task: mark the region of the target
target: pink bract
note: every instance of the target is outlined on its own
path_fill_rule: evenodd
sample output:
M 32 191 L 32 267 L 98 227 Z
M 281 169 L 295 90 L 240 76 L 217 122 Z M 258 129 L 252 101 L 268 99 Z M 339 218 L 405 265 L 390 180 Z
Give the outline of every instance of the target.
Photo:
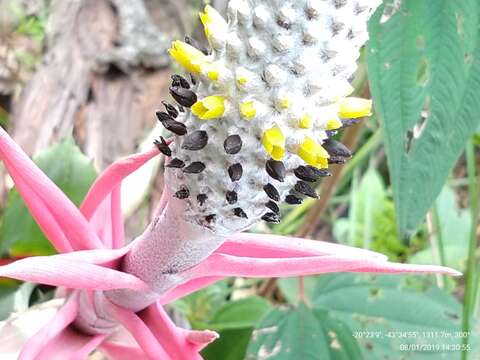
M 30 159 L 4 131 L 0 129 L 0 156 L 34 218 L 60 255 L 28 258 L 0 267 L 0 276 L 67 288 L 67 299 L 50 323 L 28 340 L 21 351 L 20 359 L 85 359 L 90 352 L 98 348 L 113 359 L 201 359 L 199 351 L 219 336 L 211 331 L 192 331 L 179 328 L 170 319 L 162 306 L 229 276 L 260 277 L 298 276 L 332 272 L 432 273 L 459 275 L 457 271 L 443 267 L 389 263 L 383 255 L 370 251 L 317 241 L 247 233 L 228 237 L 204 260 L 175 275 L 178 283 L 159 293 L 153 292 L 151 280 L 124 271 L 122 261 L 132 248 L 125 243 L 120 202 L 120 190 L 123 179 L 160 153 L 155 147 L 144 153 L 130 156 L 111 165 L 97 180 L 78 209 Z M 147 295 L 148 304 L 140 309 L 121 305 L 104 294 L 112 291 Z M 126 330 L 136 341 L 120 341 L 115 335 Z M 100 325 L 91 328 L 92 322 Z M 84 328 L 83 334 L 78 328 Z

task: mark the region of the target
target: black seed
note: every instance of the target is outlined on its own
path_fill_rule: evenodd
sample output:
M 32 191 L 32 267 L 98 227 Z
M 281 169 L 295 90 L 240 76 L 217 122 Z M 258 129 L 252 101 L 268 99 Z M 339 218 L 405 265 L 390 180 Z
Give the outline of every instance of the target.
M 230 135 L 224 142 L 224 148 L 227 154 L 236 154 L 241 151 L 242 145 L 242 140 L 240 136 L 238 135 Z
M 208 135 L 206 131 L 201 130 L 197 130 L 185 137 L 182 145 L 182 149 L 190 150 L 194 151 L 203 149 L 207 144 L 208 142 Z
M 273 212 L 273 213 L 278 214 L 280 213 L 280 209 L 278 205 L 274 202 L 272 201 L 270 201 L 266 203 L 265 206 Z
M 262 220 L 266 221 L 267 222 L 276 224 L 280 223 L 280 218 L 278 214 L 273 213 L 269 212 L 270 213 L 267 213 L 262 216 Z
M 183 168 L 183 172 L 185 173 L 192 174 L 198 174 L 205 170 L 205 164 L 204 164 L 201 162 L 194 162 L 187 166 L 188 167 Z
M 315 190 L 307 183 L 303 181 L 299 181 L 295 184 L 294 189 L 294 190 L 302 194 L 312 198 L 318 198 L 318 195 L 317 195 Z
M 180 88 L 190 89 L 190 85 L 188 81 L 183 77 L 181 75 L 175 74 L 171 76 L 172 82 L 172 87 L 182 87 Z
M 162 136 L 160 136 L 160 140 L 155 140 L 154 143 L 159 150 L 161 152 L 165 155 L 169 157 L 172 155 L 171 149 L 169 147 L 165 140 Z
M 328 163 L 331 164 L 344 164 L 346 163 L 346 159 L 344 157 L 332 156 L 328 159 Z
M 215 221 L 217 216 L 216 214 L 211 214 L 207 216 L 206 215 L 205 220 L 209 223 L 211 223 Z
M 184 113 L 185 112 L 184 108 L 180 105 L 178 105 L 179 112 Z
M 344 145 L 342 143 L 332 139 L 326 139 L 322 145 L 329 154 L 333 157 L 337 157 L 350 158 L 352 155 L 351 151 Z
M 269 175 L 273 178 L 281 182 L 283 182 L 286 174 L 285 164 L 284 166 L 283 162 L 271 159 L 266 162 L 266 170 Z
M 200 206 L 203 206 L 206 201 L 208 198 L 207 194 L 201 194 L 197 195 L 197 200 Z
M 190 79 L 192 84 L 195 86 L 197 83 L 198 82 L 196 77 L 192 74 L 190 74 Z
M 230 191 L 226 193 L 226 199 L 228 203 L 232 205 L 236 203 L 238 200 L 238 196 L 236 192 L 234 191 Z
M 360 122 L 360 120 L 358 119 L 344 119 L 346 120 L 341 120 L 342 124 L 343 124 L 342 128 L 348 127 L 356 124 Z
M 168 168 L 183 168 L 185 165 L 185 163 L 181 160 L 177 158 L 173 158 L 166 166 Z
M 265 185 L 263 188 L 265 192 L 269 198 L 275 201 L 280 201 L 280 196 L 278 191 L 273 185 L 269 183 L 270 184 Z
M 176 100 L 179 105 L 186 107 L 190 107 L 197 102 L 197 96 L 194 92 L 190 90 L 185 88 L 172 86 L 171 88 L 170 86 L 170 93 L 175 100 Z
M 302 199 L 297 197 L 293 195 L 287 195 L 285 199 L 285 202 L 292 205 L 297 205 L 302 204 L 303 200 Z
M 158 119 L 166 129 L 177 135 L 181 136 L 186 134 L 187 132 L 186 126 L 184 124 L 173 119 L 168 113 L 164 112 L 159 112 L 159 110 L 156 114 L 156 115 Z
M 228 168 L 228 172 L 230 177 L 233 182 L 236 181 L 240 180 L 243 174 L 243 168 L 241 164 L 239 163 L 232 165 Z
M 176 118 L 178 117 L 179 113 L 179 111 L 171 104 L 165 101 L 162 101 L 162 103 L 164 106 L 167 112 L 171 117 Z
M 190 195 L 190 193 L 187 187 L 184 186 L 180 188 L 180 190 L 173 195 L 179 199 L 185 199 L 189 197 Z
M 235 208 L 233 211 L 235 216 L 242 218 L 248 218 L 248 217 L 244 211 L 242 210 L 244 209 L 239 208 Z
M 311 182 L 315 182 L 318 178 L 319 176 L 311 168 L 304 166 L 298 166 L 294 171 L 295 176 L 300 179 L 306 181 Z
M 314 172 L 317 177 L 328 177 L 332 176 L 330 172 L 329 171 L 325 169 L 321 169 L 314 167 L 310 165 L 308 165 L 307 168 Z

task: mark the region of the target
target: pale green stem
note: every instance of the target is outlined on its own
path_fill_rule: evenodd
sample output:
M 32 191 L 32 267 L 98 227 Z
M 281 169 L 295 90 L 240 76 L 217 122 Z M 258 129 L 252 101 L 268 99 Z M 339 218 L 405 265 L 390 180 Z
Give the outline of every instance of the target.
M 469 334 L 471 327 L 471 320 L 478 290 L 477 270 L 476 261 L 476 250 L 477 242 L 476 233 L 478 217 L 478 185 L 476 181 L 476 170 L 475 147 L 473 141 L 469 141 L 466 150 L 467 167 L 469 182 L 469 197 L 472 220 L 469 247 L 469 253 L 465 278 L 464 304 L 463 313 L 463 331 L 468 334 Z M 465 351 L 462 354 L 462 360 L 467 360 L 469 352 Z M 463 339 L 466 346 L 469 342 L 469 335 Z

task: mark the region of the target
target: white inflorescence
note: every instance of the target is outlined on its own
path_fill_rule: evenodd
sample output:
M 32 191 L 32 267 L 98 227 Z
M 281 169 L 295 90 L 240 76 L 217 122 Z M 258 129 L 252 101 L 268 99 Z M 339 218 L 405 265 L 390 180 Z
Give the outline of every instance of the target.
M 349 155 L 334 141 L 328 140 L 335 130 L 344 126 L 345 120 L 370 115 L 371 101 L 347 97 L 352 91 L 350 80 L 355 70 L 360 48 L 368 38 L 366 27 L 369 16 L 379 4 L 378 0 L 230 0 L 227 22 L 213 8 L 209 7 L 200 15 L 213 52 L 208 56 L 183 42 L 174 42 L 170 54 L 194 76 L 196 83 L 189 85 L 177 78 L 172 87 L 172 95 L 183 106 L 177 116 L 174 110 L 169 111 L 171 119 L 164 114 L 158 117 L 178 135 L 171 146 L 172 161 L 166 172 L 168 185 L 173 193 L 187 202 L 186 219 L 221 234 L 226 234 L 243 230 L 262 218 L 271 222 L 278 221 L 277 202 L 300 203 L 303 196 L 314 196 L 306 178 L 326 174 L 327 165 Z M 176 129 L 177 123 L 170 124 L 174 120 L 185 125 L 185 131 Z M 296 169 L 304 170 L 299 177 Z

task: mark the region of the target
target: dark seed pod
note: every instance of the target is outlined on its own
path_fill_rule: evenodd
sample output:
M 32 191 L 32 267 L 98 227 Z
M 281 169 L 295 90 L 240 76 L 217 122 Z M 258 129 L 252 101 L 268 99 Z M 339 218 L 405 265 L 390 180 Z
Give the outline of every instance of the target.
M 231 135 L 227 137 L 227 138 L 224 142 L 224 148 L 226 153 L 231 155 L 236 154 L 241 151 L 242 145 L 242 140 L 240 136 L 238 135 Z
M 180 88 L 190 89 L 190 85 L 188 81 L 183 77 L 181 75 L 175 74 L 171 76 L 172 82 L 172 87 L 182 87 Z
M 228 168 L 228 172 L 232 182 L 239 181 L 243 175 L 243 168 L 241 164 L 239 163 L 232 165 Z
M 308 165 L 307 168 L 313 172 L 317 177 L 329 177 L 333 175 L 327 170 L 325 169 L 319 169 L 315 167 Z
M 178 105 L 179 112 L 184 113 L 185 111 L 185 109 L 180 105 Z
M 228 203 L 232 205 L 236 203 L 238 200 L 238 194 L 234 191 L 230 191 L 226 193 L 226 199 Z
M 215 221 L 217 216 L 216 214 L 211 214 L 207 216 L 206 215 L 205 220 L 209 223 L 211 223 Z
M 200 206 L 203 206 L 208 198 L 207 194 L 200 194 L 198 195 L 197 196 L 197 200 Z
M 295 184 L 294 189 L 294 190 L 306 196 L 313 198 L 318 198 L 318 195 L 317 195 L 315 190 L 307 183 L 303 181 L 299 181 Z
M 190 74 L 190 78 L 192 85 L 194 85 L 195 86 L 198 82 L 197 77 L 192 74 Z
M 280 209 L 278 205 L 274 202 L 272 201 L 270 201 L 266 203 L 265 206 L 273 212 L 273 213 L 278 214 L 280 213 Z
M 180 188 L 180 190 L 175 193 L 174 196 L 179 199 L 185 199 L 189 197 L 190 195 L 190 193 L 187 187 L 184 186 Z
M 341 165 L 346 163 L 346 158 L 337 156 L 332 156 L 328 159 L 328 163 L 330 164 L 334 164 Z
M 185 167 L 185 163 L 181 160 L 177 158 L 173 158 L 166 166 L 168 168 L 181 168 Z
M 206 167 L 204 163 L 200 162 L 194 162 L 187 166 L 188 167 L 183 168 L 183 172 L 189 174 L 198 174 L 204 171 Z
M 283 182 L 285 178 L 286 172 L 285 166 L 282 162 L 271 159 L 266 162 L 266 170 L 269 175 L 270 176 L 276 180 Z
M 322 145 L 329 154 L 333 157 L 337 157 L 350 158 L 352 155 L 351 151 L 343 144 L 342 143 L 332 139 L 326 139 Z
M 170 93 L 177 103 L 185 107 L 190 107 L 197 102 L 197 96 L 194 92 L 190 90 L 185 88 L 172 86 L 171 88 L 170 86 Z
M 267 221 L 265 222 L 277 224 L 280 223 L 280 219 L 279 215 L 271 212 L 267 213 L 262 216 L 262 220 Z
M 169 147 L 165 140 L 162 136 L 160 136 L 160 140 L 155 140 L 154 143 L 159 150 L 161 152 L 165 155 L 169 157 L 172 155 L 171 149 Z
M 178 117 L 179 113 L 179 111 L 171 104 L 165 101 L 162 101 L 162 103 L 164 106 L 167 112 L 171 117 L 176 118 Z
M 343 119 L 345 120 L 341 120 L 342 124 L 343 124 L 342 128 L 348 127 L 359 123 L 361 121 L 358 119 Z
M 203 149 L 207 144 L 208 142 L 208 135 L 206 131 L 201 130 L 197 130 L 185 137 L 182 145 L 182 149 L 190 150 L 195 151 Z
M 269 198 L 275 201 L 280 201 L 280 195 L 278 191 L 273 185 L 269 183 L 263 187 L 263 189 Z
M 239 208 L 235 208 L 233 211 L 235 216 L 242 218 L 248 218 L 248 217 L 244 211 L 242 210 L 244 209 Z
M 302 199 L 297 197 L 293 195 L 287 195 L 285 199 L 285 201 L 287 204 L 294 205 L 298 205 L 303 203 L 303 201 Z
M 317 180 L 319 176 L 310 168 L 306 166 L 298 166 L 294 171 L 295 176 L 300 179 L 309 182 L 314 182 Z
M 186 134 L 187 133 L 187 129 L 185 125 L 184 124 L 173 119 L 168 113 L 164 112 L 157 112 L 156 115 L 158 119 L 166 129 L 177 135 L 181 136 Z

